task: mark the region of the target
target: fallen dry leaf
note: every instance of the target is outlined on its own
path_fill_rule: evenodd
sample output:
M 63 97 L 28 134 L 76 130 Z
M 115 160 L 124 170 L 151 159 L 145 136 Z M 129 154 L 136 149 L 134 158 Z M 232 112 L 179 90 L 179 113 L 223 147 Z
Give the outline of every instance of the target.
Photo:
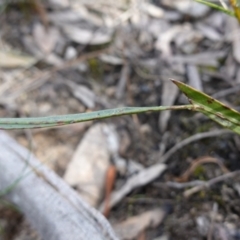
M 108 169 L 110 165 L 110 157 L 109 140 L 115 132 L 113 127 L 106 124 L 96 124 L 89 129 L 82 140 L 79 144 L 73 157 L 69 164 L 64 176 L 64 180 L 72 186 L 76 187 L 79 192 L 84 199 L 93 206 L 96 206 L 101 198 L 105 182 L 105 177 Z
M 159 18 L 163 18 L 164 16 L 164 10 L 161 8 L 153 4 L 147 2 L 143 2 L 140 6 L 141 9 L 152 17 Z
M 37 59 L 36 59 L 33 57 L 25 55 L 23 55 L 17 52 L 13 51 L 7 51 L 7 52 L 0 49 L 0 67 L 7 68 L 24 67 L 29 67 L 36 63 Z
M 101 44 L 105 44 L 111 41 L 112 35 L 113 34 L 109 31 L 101 32 L 97 30 L 96 31 L 88 29 L 79 28 L 79 27 L 68 24 L 65 24 L 61 26 L 64 32 L 67 36 L 68 38 L 77 43 L 82 44 L 96 45 Z
M 159 208 L 158 208 L 133 217 L 128 218 L 127 220 L 113 226 L 114 229 L 119 239 L 124 240 L 130 240 L 135 238 L 143 231 L 149 227 L 155 227 L 159 225 L 163 220 L 165 216 L 166 212 Z
M 203 88 L 201 79 L 198 69 L 195 65 L 191 64 L 187 64 L 186 67 L 186 71 L 189 83 L 189 85 L 200 91 L 203 91 Z
M 49 27 L 46 29 L 42 24 L 38 23 L 34 25 L 33 32 L 33 36 L 36 43 L 38 47 L 44 54 L 48 54 L 51 53 L 55 46 L 60 36 L 58 29 L 54 27 Z
M 71 90 L 74 96 L 82 102 L 86 107 L 91 109 L 95 107 L 96 98 L 95 94 L 92 90 L 87 87 L 86 86 L 77 84 L 72 81 L 63 81 L 63 83 L 67 85 Z
M 169 106 L 173 105 L 174 101 L 175 101 L 179 91 L 178 92 L 178 88 L 174 86 L 173 85 L 171 81 L 165 81 L 163 82 L 162 99 L 161 104 L 164 106 Z M 167 127 L 168 121 L 171 115 L 171 112 L 169 111 L 163 111 L 160 113 L 159 122 L 159 127 L 163 133 L 165 131 Z
M 193 1 L 185 0 L 163 0 L 161 3 L 168 7 L 174 8 L 175 9 L 181 12 L 181 13 L 190 15 L 192 17 L 197 18 L 202 17 L 207 14 L 207 13 L 210 9 L 209 7 L 203 4 L 198 3 Z
M 117 204 L 119 202 L 128 194 L 133 190 L 139 187 L 144 186 L 158 177 L 166 170 L 167 166 L 164 164 L 156 164 L 152 166 L 142 170 L 130 177 L 129 178 L 126 182 L 120 189 L 113 192 L 110 199 L 109 208 L 111 208 Z M 104 203 L 99 207 L 100 211 L 104 210 L 105 203 Z
M 110 198 L 111 192 L 113 188 L 115 182 L 116 176 L 116 167 L 112 165 L 108 168 L 106 175 L 105 182 L 105 203 L 104 216 L 107 217 L 109 213 L 110 210 L 109 205 Z

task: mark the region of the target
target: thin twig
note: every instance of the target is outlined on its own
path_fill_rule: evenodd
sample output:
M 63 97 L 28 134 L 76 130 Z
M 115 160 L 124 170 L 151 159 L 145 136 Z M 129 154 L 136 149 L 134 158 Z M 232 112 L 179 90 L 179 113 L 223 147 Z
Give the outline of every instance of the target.
M 228 173 L 229 171 L 219 159 L 208 156 L 204 156 L 196 159 L 191 162 L 191 166 L 179 177 L 176 180 L 180 182 L 187 182 L 190 176 L 195 170 L 199 165 L 207 163 L 214 163 L 218 165 L 221 169 L 223 173 Z
M 205 181 L 197 180 L 192 181 L 183 183 L 169 181 L 165 183 L 164 182 L 154 183 L 153 182 L 153 186 L 158 187 L 166 187 L 166 186 L 171 188 L 178 189 L 182 189 L 186 188 L 193 187 L 205 184 Z
M 213 233 L 214 227 L 215 219 L 218 209 L 218 204 L 216 202 L 213 204 L 213 208 L 211 218 L 211 223 L 210 227 L 208 231 L 207 240 L 212 240 Z
M 184 192 L 184 196 L 187 198 L 196 193 L 202 190 L 202 189 L 209 188 L 213 185 L 217 183 L 229 179 L 227 178 L 232 178 L 236 176 L 240 173 L 240 170 L 238 170 L 233 172 L 227 173 L 212 179 L 208 181 L 207 181 L 201 185 L 199 185 L 187 190 Z
M 139 172 L 135 175 L 129 178 L 125 185 L 119 190 L 113 193 L 111 197 L 110 206 L 108 207 L 112 207 L 114 206 L 125 196 L 131 191 L 136 188 L 147 184 L 151 181 L 160 176 L 161 173 L 165 170 L 166 166 L 167 165 L 162 165 L 162 163 L 156 163 L 156 164 L 150 167 Z M 216 131 L 208 132 L 197 134 L 191 137 L 184 140 L 180 143 L 176 145 L 171 149 L 161 158 L 161 162 L 166 162 L 172 154 L 176 152 L 177 150 L 190 143 L 194 141 L 196 141 L 203 138 L 212 137 L 218 136 L 222 134 L 231 133 L 231 131 L 225 130 L 218 130 Z M 104 202 L 100 208 L 102 210 L 103 210 Z M 156 172 L 160 169 L 160 173 Z M 206 183 L 204 182 L 203 181 L 202 185 Z M 161 169 L 164 168 L 164 170 Z
M 206 138 L 212 137 L 216 137 L 223 134 L 227 134 L 232 133 L 231 131 L 227 130 L 217 130 L 213 131 L 200 133 L 198 133 L 190 137 L 185 139 L 182 141 L 178 143 L 161 157 L 160 158 L 159 162 L 164 163 L 178 150 L 187 145 L 193 142 Z

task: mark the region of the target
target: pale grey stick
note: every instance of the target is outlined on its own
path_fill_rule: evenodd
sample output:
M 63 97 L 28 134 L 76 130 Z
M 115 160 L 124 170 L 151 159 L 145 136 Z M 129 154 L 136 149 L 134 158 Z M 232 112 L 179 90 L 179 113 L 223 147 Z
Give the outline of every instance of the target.
M 197 141 L 201 139 L 212 137 L 215 137 L 224 134 L 229 134 L 233 133 L 232 131 L 224 129 L 220 129 L 220 130 L 211 131 L 207 132 L 198 133 L 187 138 L 178 143 L 168 151 L 162 156 L 160 158 L 159 162 L 161 163 L 165 163 L 176 151 L 180 149 L 186 145 L 190 144 L 192 142 Z
M 73 190 L 59 177 L 53 172 L 39 162 L 34 156 L 30 156 L 28 150 L 21 146 L 4 132 L 0 130 L 0 192 L 9 186 L 20 176 L 25 175 L 13 189 L 5 197 L 18 206 L 21 211 L 25 214 L 29 222 L 39 233 L 42 239 L 51 240 L 86 240 L 90 239 L 99 240 L 113 240 L 117 239 L 108 221 L 96 210 L 92 208 L 80 198 L 80 196 Z
M 200 191 L 205 188 L 208 188 L 217 183 L 225 180 L 236 176 L 240 174 L 240 170 L 235 170 L 237 171 L 230 172 L 219 176 L 215 178 L 211 179 L 200 185 L 198 185 L 185 191 L 183 194 L 186 198 L 190 197 L 191 195 L 196 193 L 196 192 Z

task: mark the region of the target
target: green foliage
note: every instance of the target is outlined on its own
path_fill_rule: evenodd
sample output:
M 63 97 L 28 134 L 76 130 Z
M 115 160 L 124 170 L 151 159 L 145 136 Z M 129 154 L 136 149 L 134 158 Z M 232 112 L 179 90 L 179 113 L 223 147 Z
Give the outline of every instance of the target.
M 233 9 L 233 11 L 227 9 L 217 4 L 204 0 L 195 0 L 195 1 L 203 4 L 215 9 L 216 10 L 220 11 L 231 16 L 236 17 L 236 18 L 239 22 L 240 24 L 240 0 L 229 0 L 229 2 L 231 5 Z
M 181 82 L 173 80 L 173 81 L 179 88 L 188 98 L 191 103 L 195 106 L 195 110 L 201 112 L 224 127 L 230 129 L 235 132 L 239 134 L 240 134 L 240 113 L 217 100 Z
M 203 4 L 215 9 L 231 16 L 235 16 L 235 13 L 234 12 L 224 8 L 221 6 L 212 2 L 211 2 L 204 0 L 195 0 L 195 1 Z
M 173 80 L 173 81 L 178 87 L 188 98 L 191 104 L 192 105 L 175 106 L 165 107 L 167 106 L 144 107 L 127 107 L 115 109 L 111 109 L 98 111 L 87 113 L 74 114 L 68 115 L 56 116 L 33 118 L 0 118 L 0 129 L 15 129 L 38 128 L 46 128 L 58 126 L 93 120 L 98 120 L 113 117 L 125 115 L 159 111 L 168 110 L 175 110 L 186 109 L 200 112 L 204 114 L 224 127 L 230 129 L 236 133 L 240 134 L 240 113 L 233 109 L 227 106 L 213 98 L 179 81 Z M 231 16 L 234 16 L 240 20 L 240 7 L 239 0 L 229 0 L 233 8 L 234 12 L 226 9 L 216 4 L 209 2 L 205 0 L 195 0 L 195 1 L 209 6 L 213 8 L 223 12 Z M 92 62 L 92 66 L 95 70 L 96 66 L 96 62 Z
M 83 113 L 77 114 L 64 115 L 56 116 L 45 117 L 31 118 L 0 118 L 0 129 L 20 129 L 41 128 L 45 128 L 66 125 L 81 122 L 89 121 L 93 120 L 97 120 L 114 117 L 141 113 L 152 112 L 156 112 L 166 110 L 171 110 L 190 109 L 194 107 L 191 105 L 185 105 L 181 106 L 166 106 L 144 107 L 127 107 L 112 109 L 103 110 L 92 112 Z
M 192 105 L 172 106 L 166 106 L 144 107 L 125 107 L 121 108 L 104 110 L 87 113 L 74 114 L 58 116 L 54 116 L 33 118 L 0 118 L 0 128 L 5 129 L 15 129 L 38 128 L 45 128 L 66 125 L 81 122 L 93 120 L 97 120 L 114 117 L 125 115 L 144 113 L 149 112 L 153 112 L 167 110 L 180 110 L 184 109 L 196 111 L 201 112 L 224 127 L 230 129 L 236 133 L 240 134 L 240 113 L 209 96 L 181 82 L 174 80 L 172 80 L 178 87 L 188 98 L 191 104 Z

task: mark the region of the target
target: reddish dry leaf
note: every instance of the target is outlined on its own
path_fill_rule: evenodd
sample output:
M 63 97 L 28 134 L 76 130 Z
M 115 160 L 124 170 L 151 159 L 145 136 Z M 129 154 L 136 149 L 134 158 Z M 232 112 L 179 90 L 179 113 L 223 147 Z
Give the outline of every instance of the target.
M 106 218 L 109 214 L 110 209 L 109 205 L 111 193 L 112 190 L 115 182 L 116 176 L 116 167 L 112 165 L 108 168 L 106 175 L 105 184 L 105 206 L 104 213 L 103 213 Z
M 110 161 L 110 153 L 108 141 L 108 135 L 112 134 L 111 128 L 105 124 L 96 124 L 89 129 L 82 140 L 77 148 L 75 153 L 66 170 L 64 178 L 71 186 L 75 186 L 85 200 L 93 206 L 97 205 L 101 197 L 103 191 L 106 173 L 109 167 Z

